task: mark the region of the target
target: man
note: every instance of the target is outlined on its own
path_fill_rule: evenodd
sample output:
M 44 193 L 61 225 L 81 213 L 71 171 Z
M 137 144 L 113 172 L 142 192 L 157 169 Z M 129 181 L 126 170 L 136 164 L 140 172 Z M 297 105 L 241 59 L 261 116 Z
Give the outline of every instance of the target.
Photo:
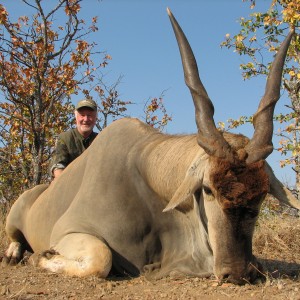
M 85 149 L 91 144 L 97 135 L 97 133 L 93 131 L 96 122 L 97 116 L 97 105 L 93 100 L 89 99 L 83 99 L 77 103 L 75 111 L 76 128 L 67 131 L 60 134 L 57 140 L 51 167 L 51 173 L 54 179 L 58 178 L 66 167 L 75 159 L 82 154 Z

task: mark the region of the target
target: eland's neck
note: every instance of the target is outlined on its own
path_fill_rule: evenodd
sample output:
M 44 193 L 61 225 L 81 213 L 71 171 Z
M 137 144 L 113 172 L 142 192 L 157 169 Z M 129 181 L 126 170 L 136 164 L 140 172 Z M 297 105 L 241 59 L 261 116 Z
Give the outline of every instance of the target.
M 175 136 L 159 134 L 143 147 L 138 165 L 139 170 L 151 188 L 161 197 L 167 200 L 171 198 L 183 180 L 186 174 L 188 169 L 196 156 L 199 155 L 199 152 L 204 152 L 197 143 L 195 135 Z

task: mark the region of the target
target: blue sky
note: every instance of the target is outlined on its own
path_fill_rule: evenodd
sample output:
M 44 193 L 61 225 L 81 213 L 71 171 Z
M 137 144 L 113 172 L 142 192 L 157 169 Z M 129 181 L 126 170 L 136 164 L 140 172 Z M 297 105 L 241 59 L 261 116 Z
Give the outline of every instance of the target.
M 170 8 L 180 24 L 188 38 L 197 60 L 201 79 L 215 107 L 215 122 L 222 121 L 254 113 L 264 92 L 265 78 L 260 78 L 243 81 L 239 65 L 248 59 L 238 55 L 231 50 L 219 47 L 227 32 L 234 36 L 239 30 L 239 24 L 237 20 L 242 16 L 246 17 L 253 11 L 266 11 L 272 0 L 259 0 L 255 9 L 250 11 L 250 4 L 241 0 L 99 0 L 84 0 L 82 4 L 82 17 L 88 19 L 94 16 L 98 16 L 99 24 L 99 30 L 94 37 L 101 49 L 106 51 L 112 56 L 112 60 L 105 71 L 107 81 L 113 83 L 120 75 L 124 76 L 118 90 L 123 100 L 130 100 L 137 103 L 130 108 L 130 115 L 137 117 L 142 117 L 143 104 L 148 98 L 157 97 L 163 92 L 166 109 L 173 119 L 166 129 L 167 133 L 196 133 L 193 102 L 188 89 L 185 85 L 179 53 L 174 35 L 167 15 L 166 8 Z M 285 182 L 294 183 L 294 172 L 289 168 L 280 169 L 279 163 L 281 156 L 275 151 L 269 156 L 268 160 L 279 179 Z M 12 16 L 25 15 L 24 7 L 20 0 L 3 0 L 3 4 Z M 252 126 L 243 126 L 237 130 L 250 138 L 253 133 Z M 288 101 L 284 93 L 276 108 L 277 113 L 283 110 L 284 106 Z M 79 95 L 75 102 L 83 95 Z

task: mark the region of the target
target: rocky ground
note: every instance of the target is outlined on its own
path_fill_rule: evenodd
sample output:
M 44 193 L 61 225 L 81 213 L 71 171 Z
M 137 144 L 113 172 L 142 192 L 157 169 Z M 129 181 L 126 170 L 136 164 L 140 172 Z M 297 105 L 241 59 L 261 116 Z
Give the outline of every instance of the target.
M 192 278 L 166 278 L 161 280 L 150 282 L 142 276 L 137 278 L 111 278 L 104 280 L 93 276 L 84 279 L 68 277 L 60 274 L 54 274 L 31 266 L 25 263 L 14 267 L 0 268 L 0 299 L 104 299 L 234 299 L 287 299 L 300 300 L 300 218 L 285 216 L 279 216 L 268 218 L 261 218 L 255 234 L 254 245 L 254 252 L 265 268 L 265 281 L 259 280 L 253 285 L 247 284 L 243 286 L 238 286 L 226 283 L 219 285 L 213 277 L 208 279 Z M 2 255 L 8 243 L 2 230 L 2 235 L 0 245 L 0 252 Z

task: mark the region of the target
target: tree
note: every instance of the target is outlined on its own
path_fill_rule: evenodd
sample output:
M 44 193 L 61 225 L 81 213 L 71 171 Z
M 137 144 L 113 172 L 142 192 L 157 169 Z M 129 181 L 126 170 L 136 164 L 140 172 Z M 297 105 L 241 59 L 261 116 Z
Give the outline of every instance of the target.
M 103 80 L 103 76 L 98 76 L 96 80 L 95 79 L 96 83 L 89 91 L 85 91 L 88 96 L 93 90 L 97 95 L 97 99 L 99 99 L 99 103 L 98 118 L 96 125 L 99 131 L 103 130 L 106 127 L 113 121 L 122 117 L 128 117 L 127 110 L 128 106 L 135 103 L 131 101 L 125 101 L 121 99 L 117 88 L 121 81 L 122 77 L 121 75 L 118 80 L 111 85 L 107 85 Z M 159 98 L 155 97 L 154 98 L 150 98 L 146 101 L 144 101 L 144 107 L 143 111 L 144 117 L 144 121 L 149 125 L 156 128 L 161 131 L 167 126 L 168 122 L 172 121 L 172 117 L 168 115 L 167 110 L 164 104 L 164 99 L 163 101 L 164 94 L 162 93 Z
M 299 198 L 300 194 L 300 126 L 300 58 L 300 37 L 299 33 L 300 17 L 300 0 L 273 0 L 267 12 L 253 12 L 249 18 L 240 17 L 240 24 L 241 28 L 240 32 L 232 37 L 226 33 L 226 39 L 221 45 L 233 50 L 239 54 L 247 57 L 251 60 L 241 65 L 243 79 L 248 79 L 257 76 L 267 76 L 269 71 L 271 62 L 266 62 L 267 53 L 276 53 L 281 41 L 291 27 L 295 28 L 296 32 L 288 52 L 287 60 L 283 74 L 283 85 L 289 96 L 290 103 L 286 105 L 290 110 L 288 113 L 283 113 L 274 117 L 274 120 L 286 125 L 278 134 L 281 138 L 279 147 L 276 149 L 288 157 L 282 160 L 281 165 L 283 167 L 291 163 L 296 175 L 296 191 Z M 252 122 L 252 116 L 243 116 L 238 120 L 229 120 L 229 128 L 234 128 L 248 122 Z M 255 0 L 251 0 L 251 9 L 255 9 Z
M 167 113 L 167 110 L 164 104 L 164 99 L 163 101 L 164 94 L 162 93 L 159 98 L 155 97 L 147 100 L 144 106 L 144 110 L 145 122 L 149 125 L 157 128 L 160 130 L 162 130 L 167 126 L 168 122 L 172 121 L 172 117 Z
M 106 127 L 113 121 L 119 118 L 124 117 L 128 117 L 127 113 L 127 106 L 133 104 L 133 101 L 124 101 L 121 99 L 117 88 L 121 82 L 123 76 L 121 76 L 112 84 L 107 84 L 104 80 L 104 76 L 97 73 L 93 81 L 89 84 L 89 88 L 82 90 L 86 97 L 91 97 L 91 94 L 96 94 L 94 98 L 96 98 L 95 101 L 98 102 L 98 117 L 96 122 L 96 126 L 99 131 L 101 131 Z
M 43 7 L 41 0 L 22 1 L 34 11 L 30 19 L 27 15 L 20 18 L 15 22 L 10 20 L 9 15 L 4 6 L 0 4 L 0 37 L 2 41 L 0 48 L 0 87 L 3 97 L 0 103 L 0 155 L 1 191 L 5 190 L 6 198 L 12 198 L 23 189 L 49 180 L 48 165 L 56 134 L 72 126 L 74 107 L 70 100 L 70 95 L 78 93 L 81 86 L 94 80 L 94 74 L 98 69 L 106 66 L 110 57 L 104 53 L 96 64 L 91 58 L 99 55 L 99 51 L 94 51 L 97 45 L 83 40 L 89 35 L 97 30 L 97 17 L 92 18 L 90 26 L 86 25 L 84 20 L 79 18 L 81 0 L 60 0 L 54 8 L 48 10 Z M 55 19 L 58 14 L 63 25 L 55 25 Z

